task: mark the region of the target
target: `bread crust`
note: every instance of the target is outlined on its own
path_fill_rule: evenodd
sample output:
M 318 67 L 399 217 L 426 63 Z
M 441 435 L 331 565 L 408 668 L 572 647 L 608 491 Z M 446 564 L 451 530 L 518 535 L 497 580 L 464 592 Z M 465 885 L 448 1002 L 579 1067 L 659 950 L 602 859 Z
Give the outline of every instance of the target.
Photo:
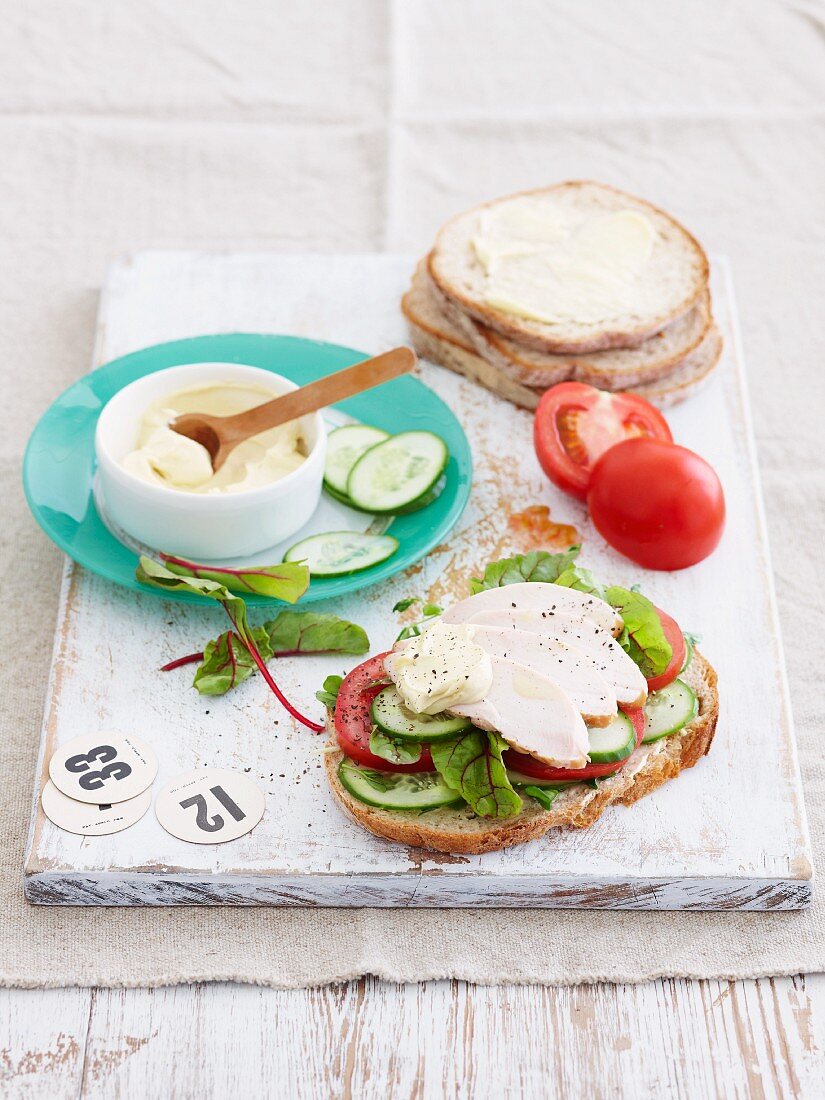
M 532 411 L 537 407 L 544 388 L 524 386 L 483 358 L 466 342 L 419 319 L 410 306 L 408 294 L 402 300 L 402 310 L 406 316 L 411 342 L 419 356 L 464 376 L 519 407 Z M 656 382 L 629 387 L 629 392 L 637 392 L 659 408 L 669 408 L 690 397 L 709 381 L 720 358 L 723 345 L 721 336 L 716 326 L 712 325 L 701 344 L 685 362 L 678 364 L 667 378 Z
M 590 180 L 570 180 L 548 187 L 525 190 L 479 204 L 454 216 L 441 227 L 427 262 L 428 272 L 442 293 L 478 322 L 509 338 L 540 351 L 566 354 L 592 352 L 610 349 L 635 347 L 695 307 L 706 292 L 709 276 L 709 263 L 703 248 L 691 233 L 672 216 L 656 205 L 613 186 Z M 440 252 L 444 239 L 458 220 L 507 200 L 569 189 L 580 189 L 593 187 L 623 198 L 637 208 L 643 208 L 668 222 L 681 236 L 693 253 L 698 265 L 698 274 L 691 290 L 676 306 L 666 313 L 623 329 L 605 327 L 597 333 L 577 338 L 559 336 L 549 324 L 521 319 L 494 308 L 467 293 L 450 281 L 441 269 Z
M 664 379 L 635 386 L 629 386 L 627 392 L 636 393 L 661 409 L 672 407 L 703 389 L 711 379 L 721 357 L 724 345 L 721 333 L 714 323 L 710 328 L 699 348 L 683 363 Z
M 526 797 L 524 809 L 516 818 L 496 820 L 478 818 L 468 809 L 446 809 L 418 815 L 369 807 L 351 796 L 340 783 L 336 772 L 343 754 L 338 750 L 330 719 L 327 724 L 333 738 L 325 757 L 326 774 L 333 793 L 345 812 L 357 823 L 376 835 L 405 845 L 456 854 L 475 854 L 502 849 L 541 837 L 551 829 L 560 827 L 583 828 L 593 824 L 612 803 L 628 806 L 651 793 L 685 769 L 695 766 L 710 749 L 718 721 L 719 701 L 716 671 L 697 650 L 681 678 L 695 691 L 699 706 L 696 718 L 681 731 L 650 745 L 644 745 L 637 749 L 620 772 L 602 781 L 595 789 L 580 783 L 557 796 L 550 811 L 541 809 L 535 801 Z
M 531 411 L 537 408 L 542 392 L 520 385 L 468 348 L 449 336 L 440 334 L 428 326 L 414 322 L 408 314 L 407 319 L 411 343 L 419 357 L 446 368 L 480 385 L 502 398 L 520 407 Z
M 433 295 L 444 317 L 463 334 L 472 350 L 518 382 L 529 387 L 547 387 L 563 381 L 574 380 L 612 391 L 619 391 L 666 378 L 703 342 L 713 322 L 710 298 L 707 289 L 691 310 L 648 340 L 634 348 L 565 355 L 538 353 L 476 321 L 433 287 Z M 649 343 L 667 345 L 668 335 L 678 326 L 684 330 L 683 337 L 662 354 L 641 354 Z

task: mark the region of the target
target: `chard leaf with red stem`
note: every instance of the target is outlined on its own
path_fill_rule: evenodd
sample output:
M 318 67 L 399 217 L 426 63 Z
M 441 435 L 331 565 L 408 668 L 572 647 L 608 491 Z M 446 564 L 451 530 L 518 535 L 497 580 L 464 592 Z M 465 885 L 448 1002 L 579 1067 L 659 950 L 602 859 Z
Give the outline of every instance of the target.
M 252 566 L 240 569 L 206 566 L 173 556 L 161 554 L 161 559 L 169 571 L 180 576 L 210 580 L 221 584 L 230 591 L 242 594 L 255 594 L 294 603 L 305 593 L 309 584 L 309 573 L 307 565 L 301 562 L 289 563 L 283 562 L 272 565 Z
M 339 653 L 359 655 L 367 652 L 369 648 L 368 636 L 362 627 L 332 614 L 311 611 L 303 612 L 284 610 L 274 619 L 264 624 L 272 651 L 277 656 L 311 653 Z
M 273 657 L 280 658 L 304 654 L 335 653 L 361 655 L 369 650 L 369 639 L 363 627 L 328 613 L 285 610 L 261 627 L 251 629 L 260 656 L 266 661 Z M 207 643 L 203 652 L 192 653 L 163 665 L 160 671 L 169 671 L 194 663 L 200 663 L 192 685 L 203 694 L 222 695 L 244 681 L 255 671 L 255 664 L 245 647 L 239 648 L 238 640 L 232 641 L 231 631 Z
M 516 815 L 523 805 L 521 799 L 512 787 L 502 755 L 508 746 L 498 733 L 472 728 L 452 739 L 433 743 L 429 746 L 435 768 L 449 787 L 458 792 L 478 816 L 498 818 Z
M 195 674 L 193 685 L 200 694 L 214 696 L 223 695 L 234 687 L 248 679 L 256 670 L 256 665 L 249 651 L 233 631 L 229 630 L 208 643 L 202 655 L 202 662 Z M 273 655 L 265 628 L 253 628 L 252 634 L 261 657 L 265 662 Z
M 224 585 L 208 578 L 178 576 L 163 565 L 141 555 L 135 576 L 140 582 L 167 592 L 178 591 L 189 591 L 222 603 L 233 625 L 235 632 L 243 643 L 270 689 L 292 717 L 315 732 L 323 732 L 324 726 L 305 717 L 288 701 L 275 682 L 258 650 L 247 620 L 246 606 L 243 599 L 229 591 Z

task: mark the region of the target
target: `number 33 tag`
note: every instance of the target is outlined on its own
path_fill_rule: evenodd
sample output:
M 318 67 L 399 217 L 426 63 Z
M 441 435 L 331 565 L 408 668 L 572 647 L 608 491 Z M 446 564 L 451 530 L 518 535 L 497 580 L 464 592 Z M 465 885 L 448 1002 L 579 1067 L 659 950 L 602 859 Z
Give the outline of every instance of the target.
M 161 790 L 156 800 L 155 811 L 160 825 L 173 836 L 188 842 L 207 844 L 235 840 L 252 830 L 263 815 L 265 805 L 264 794 L 257 785 L 242 773 L 221 769 L 203 769 L 185 774 L 174 779 Z
M 52 757 L 49 764 L 50 778 L 59 791 L 71 798 L 85 803 L 102 804 L 115 804 L 134 798 L 148 788 L 155 778 L 158 766 L 157 759 L 151 748 L 132 736 L 112 731 L 104 731 L 78 736 L 62 746 Z

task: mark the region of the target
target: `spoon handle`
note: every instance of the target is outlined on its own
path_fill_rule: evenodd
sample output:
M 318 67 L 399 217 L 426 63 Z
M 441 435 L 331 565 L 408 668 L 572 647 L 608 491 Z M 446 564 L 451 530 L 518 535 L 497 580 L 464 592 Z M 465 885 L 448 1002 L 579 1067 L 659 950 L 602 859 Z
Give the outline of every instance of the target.
M 226 443 L 231 438 L 233 446 L 245 439 L 318 410 L 395 378 L 412 370 L 417 361 L 415 354 L 409 347 L 399 347 L 329 375 L 289 393 L 239 414 L 221 419 L 221 433 Z

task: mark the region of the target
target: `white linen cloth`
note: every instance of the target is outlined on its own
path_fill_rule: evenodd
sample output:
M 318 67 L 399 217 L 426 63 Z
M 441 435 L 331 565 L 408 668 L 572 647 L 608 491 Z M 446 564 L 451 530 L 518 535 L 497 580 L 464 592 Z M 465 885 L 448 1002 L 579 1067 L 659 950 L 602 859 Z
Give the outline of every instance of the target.
M 0 533 L 4 605 L 0 626 L 5 669 L 0 727 L 3 797 L 0 807 L 0 982 L 19 985 L 144 985 L 220 977 L 294 987 L 371 973 L 402 981 L 448 975 L 484 982 L 639 981 L 659 975 L 730 977 L 821 970 L 825 965 L 825 897 L 802 913 L 757 914 L 429 911 L 217 910 L 127 911 L 29 908 L 22 898 L 21 865 L 58 590 L 61 557 L 30 519 L 19 487 L 20 450 L 41 411 L 90 361 L 98 285 L 110 256 L 144 247 L 426 250 L 442 220 L 477 200 L 566 178 L 595 178 L 633 190 L 673 212 L 713 251 L 731 256 L 739 301 L 810 825 L 820 872 L 825 832 L 822 547 L 825 513 L 821 426 L 825 405 L 825 10 L 819 2 L 610 1 L 498 0 L 354 0 L 338 5 L 180 0 L 174 5 L 49 0 L 28 6 L 0 0 L 0 339 L 7 427 L 0 440 L 4 519 Z

